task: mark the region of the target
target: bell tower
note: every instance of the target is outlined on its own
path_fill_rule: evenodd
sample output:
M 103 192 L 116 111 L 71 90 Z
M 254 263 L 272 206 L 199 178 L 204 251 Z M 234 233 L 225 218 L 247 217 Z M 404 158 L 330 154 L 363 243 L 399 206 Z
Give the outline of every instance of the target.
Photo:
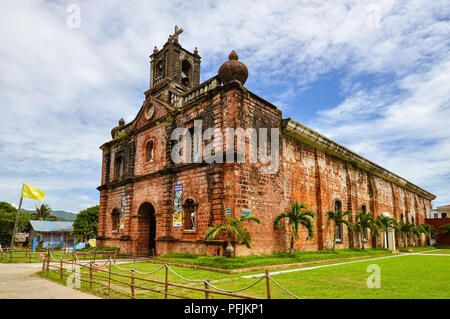
M 150 88 L 151 88 L 163 80 L 168 79 L 174 82 L 176 90 L 180 91 L 181 93 L 200 84 L 200 60 L 201 60 L 196 47 L 192 53 L 181 47 L 178 41 L 178 37 L 184 30 L 175 25 L 175 33 L 169 36 L 168 40 L 160 51 L 155 47 L 153 53 L 150 57 Z

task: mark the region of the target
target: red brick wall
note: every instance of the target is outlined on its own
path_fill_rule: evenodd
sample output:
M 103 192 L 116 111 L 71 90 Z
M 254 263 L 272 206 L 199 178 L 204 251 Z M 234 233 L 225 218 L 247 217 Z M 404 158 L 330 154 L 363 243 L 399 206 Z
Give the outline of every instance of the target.
M 440 227 L 447 224 L 450 224 L 450 218 L 444 218 L 436 219 L 432 218 L 434 219 L 426 219 L 426 223 L 432 225 L 437 231 L 438 232 L 436 236 L 436 244 L 440 246 L 450 246 L 450 234 L 440 234 Z

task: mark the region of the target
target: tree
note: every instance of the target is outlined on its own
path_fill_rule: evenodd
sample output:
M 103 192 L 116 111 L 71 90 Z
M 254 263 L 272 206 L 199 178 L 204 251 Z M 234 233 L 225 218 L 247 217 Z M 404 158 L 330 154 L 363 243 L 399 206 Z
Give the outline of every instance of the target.
M 299 238 L 298 231 L 300 225 L 306 228 L 308 232 L 308 236 L 312 238 L 314 235 L 314 222 L 312 219 L 316 216 L 313 212 L 308 210 L 307 204 L 301 204 L 294 202 L 289 210 L 280 214 L 275 218 L 274 227 L 278 230 L 281 226 L 281 221 L 286 218 L 291 226 L 291 232 L 290 251 L 291 255 L 294 251 L 294 238 L 297 239 Z
M 16 218 L 17 214 L 17 209 L 9 203 L 5 202 L 0 202 L 0 242 L 3 247 L 9 246 L 11 243 L 11 239 Z M 29 214 L 22 211 L 19 218 L 19 222 L 17 230 L 19 232 L 27 230 L 30 218 Z
M 365 248 L 364 241 L 365 243 L 365 238 L 364 234 L 369 230 L 371 231 L 372 235 L 373 236 L 378 233 L 379 229 L 376 224 L 375 219 L 372 213 L 370 213 L 356 212 L 357 220 L 354 225 L 355 229 L 359 231 L 362 235 L 361 236 L 361 246 L 363 250 Z
M 52 210 L 48 204 L 42 204 L 39 206 L 36 205 L 35 213 L 33 213 L 32 212 L 31 217 L 36 220 L 42 220 L 55 221 L 58 219 L 54 216 L 50 214 L 52 214 Z
M 388 216 L 380 215 L 377 219 L 379 225 L 384 231 L 384 248 L 388 248 L 388 232 L 389 228 L 391 228 L 396 229 L 398 225 L 397 221 L 393 218 Z
M 252 248 L 252 238 L 250 233 L 244 228 L 240 225 L 245 221 L 253 221 L 260 224 L 260 220 L 256 217 L 252 216 L 242 216 L 231 219 L 231 218 L 227 216 L 227 224 L 218 224 L 212 227 L 208 227 L 206 234 L 205 239 L 210 240 L 215 239 L 216 235 L 221 232 L 225 232 L 227 236 L 227 246 L 225 252 L 225 257 L 234 257 L 234 248 L 231 243 L 231 240 L 234 234 L 236 234 L 238 244 L 244 243 L 248 248 Z
M 351 216 L 352 213 L 349 211 L 344 211 L 338 210 L 336 211 L 328 211 L 327 214 L 328 218 L 334 222 L 334 230 L 333 251 L 335 251 L 335 247 L 337 238 L 336 226 L 339 225 L 345 224 L 349 230 L 349 232 L 352 232 L 352 223 L 345 219 L 346 216 Z
M 87 237 L 88 238 L 93 237 L 97 235 L 98 228 L 99 208 L 100 206 L 96 205 L 79 212 L 73 224 L 73 228 L 72 235 L 76 236 L 79 238 Z
M 407 247 L 409 243 L 408 237 L 411 235 L 414 227 L 414 224 L 407 222 L 400 222 L 399 225 L 399 230 L 402 234 L 403 239 L 404 243 L 404 246 Z

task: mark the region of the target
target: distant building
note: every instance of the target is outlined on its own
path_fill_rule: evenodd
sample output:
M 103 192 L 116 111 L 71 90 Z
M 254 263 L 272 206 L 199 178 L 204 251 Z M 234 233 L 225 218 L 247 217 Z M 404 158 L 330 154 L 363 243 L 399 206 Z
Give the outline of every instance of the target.
M 35 237 L 37 239 L 37 244 L 41 243 L 45 247 L 53 247 L 61 245 L 62 246 L 66 245 L 72 246 L 74 237 L 70 235 L 73 229 L 73 222 L 59 221 L 50 221 L 30 220 L 31 228 L 29 235 L 29 243 L 32 244 Z
M 450 205 L 443 205 L 445 206 L 436 207 L 438 208 L 429 210 L 427 214 L 427 218 L 436 218 L 434 219 L 443 218 L 449 218 L 450 216 Z
M 432 236 L 431 241 L 431 245 L 446 246 L 450 246 L 450 234 L 445 234 L 447 235 L 440 234 L 440 227 L 450 223 L 450 205 L 445 205 L 435 208 L 437 209 L 432 209 L 427 212 L 427 217 L 426 222 L 434 227 L 438 232 L 436 236 Z

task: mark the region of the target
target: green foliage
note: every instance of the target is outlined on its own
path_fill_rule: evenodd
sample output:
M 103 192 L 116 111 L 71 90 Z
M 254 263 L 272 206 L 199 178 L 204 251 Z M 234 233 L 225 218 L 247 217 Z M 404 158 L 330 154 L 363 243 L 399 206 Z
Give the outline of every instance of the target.
M 234 233 L 237 237 L 237 242 L 240 244 L 244 243 L 248 248 L 252 248 L 252 238 L 250 233 L 244 228 L 240 225 L 245 221 L 252 221 L 256 222 L 260 225 L 260 221 L 257 217 L 251 216 L 242 216 L 232 219 L 228 217 L 226 224 L 219 224 L 208 228 L 206 233 L 205 240 L 213 240 L 219 232 L 226 232 L 229 244 Z
M 355 226 L 344 217 L 352 216 L 350 215 L 353 214 L 349 211 L 344 211 L 339 210 L 335 211 L 328 211 L 327 214 L 328 218 L 333 221 L 335 226 L 345 224 L 348 228 L 350 233 L 353 232 L 353 226 Z M 333 250 L 335 250 L 336 239 L 337 237 L 336 231 L 336 227 L 334 227 L 334 235 Z
M 0 202 L 0 242 L 3 247 L 9 246 L 10 244 L 14 226 L 17 214 L 17 209 L 10 204 L 6 202 Z M 19 232 L 27 230 L 29 222 L 31 218 L 28 213 L 21 212 L 17 231 Z
M 291 235 L 290 252 L 293 253 L 294 249 L 294 238 L 298 239 L 299 237 L 298 233 L 300 225 L 306 228 L 308 232 L 308 235 L 311 239 L 314 235 L 314 223 L 315 213 L 308 210 L 307 204 L 299 204 L 298 202 L 294 202 L 289 210 L 285 212 L 281 213 L 276 217 L 274 221 L 274 225 L 275 229 L 280 229 L 282 220 L 287 219 L 291 228 Z
M 35 213 L 32 213 L 31 215 L 32 219 L 37 220 L 56 221 L 57 219 L 56 217 L 52 215 L 52 210 L 48 204 L 41 204 L 40 206 L 36 206 Z
M 87 238 L 96 236 L 98 228 L 99 206 L 97 205 L 86 209 L 78 213 L 77 217 L 73 223 L 73 228 L 72 235 L 79 237 L 77 238 L 87 237 Z
M 360 232 L 361 234 L 365 234 L 367 230 L 370 230 L 372 236 L 379 234 L 379 230 L 380 228 L 375 219 L 373 213 L 368 212 L 370 213 L 357 212 L 356 214 L 357 220 L 354 224 L 354 226 L 355 230 Z M 364 236 L 361 236 L 361 243 L 363 250 L 364 248 Z

